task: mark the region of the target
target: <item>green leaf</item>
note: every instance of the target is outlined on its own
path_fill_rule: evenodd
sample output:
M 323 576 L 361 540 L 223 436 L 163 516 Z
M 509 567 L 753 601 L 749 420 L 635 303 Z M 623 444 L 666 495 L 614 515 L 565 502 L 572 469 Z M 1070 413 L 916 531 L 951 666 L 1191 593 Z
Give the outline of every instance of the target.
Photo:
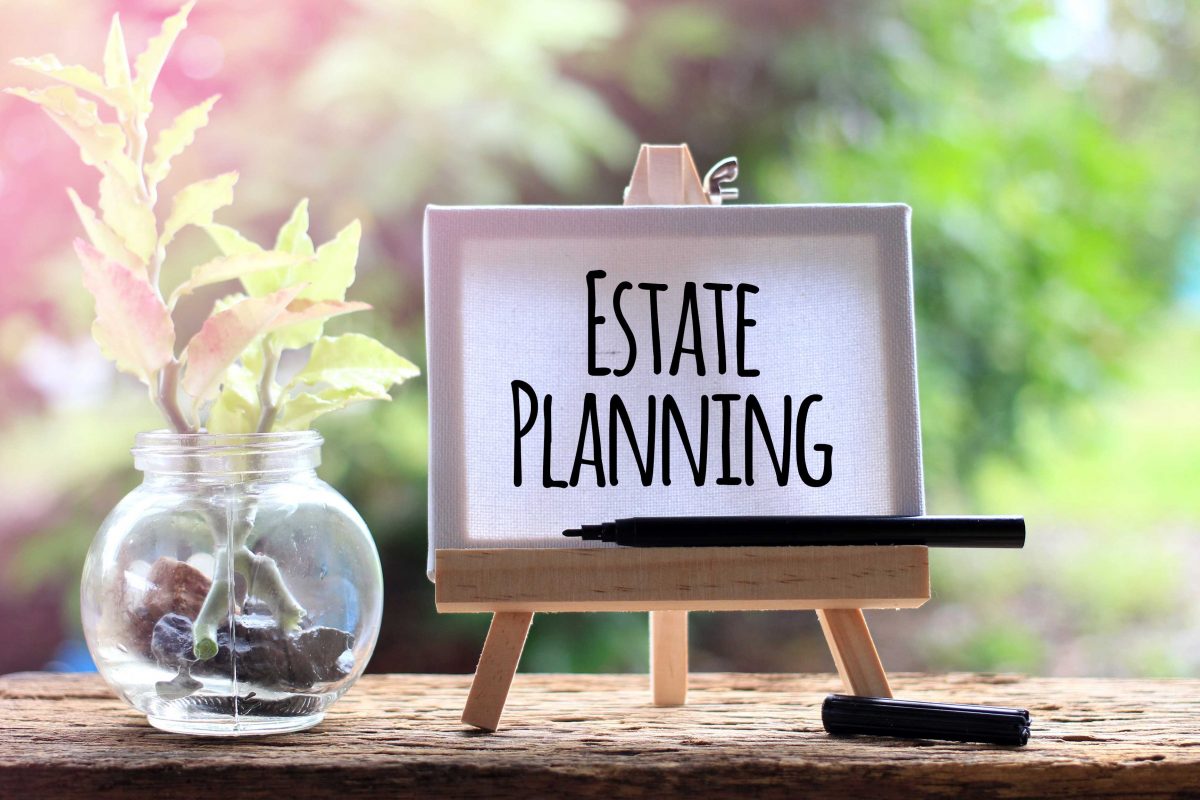
M 113 174 L 132 183 L 136 180 L 136 168 L 125 153 L 126 137 L 119 125 L 101 122 L 96 104 L 79 96 L 72 88 L 65 86 L 53 86 L 46 89 L 32 90 L 21 88 L 10 88 L 5 91 L 41 106 L 55 123 L 80 147 L 81 160 L 86 164 L 96 167 L 107 174 Z
M 270 325 L 299 291 L 299 287 L 293 287 L 259 298 L 246 298 L 211 316 L 205 321 L 200 330 L 188 343 L 183 356 L 186 367 L 181 384 L 183 388 L 193 399 L 196 406 L 211 396 L 218 387 L 222 374 Z
M 296 206 L 289 218 L 280 229 L 276 239 L 275 250 L 285 252 L 311 256 L 314 252 L 313 245 L 307 234 L 309 220 L 307 199 L 302 199 Z M 256 296 L 260 296 L 299 281 L 290 269 L 281 269 L 273 272 L 263 272 L 246 276 L 243 283 L 249 293 Z
M 271 326 L 273 344 L 279 349 L 298 349 L 306 346 L 313 341 L 308 332 L 315 323 L 320 324 L 333 317 L 364 310 L 368 310 L 372 307 L 367 303 L 348 301 L 316 301 L 299 298 L 292 302 Z
M 241 365 L 250 371 L 256 387 L 261 379 L 265 364 L 265 358 L 261 340 L 257 340 L 245 349 L 239 359 Z
M 279 431 L 302 430 L 308 428 L 314 419 L 324 414 L 344 408 L 354 403 L 369 400 L 389 399 L 388 393 L 374 393 L 356 389 L 337 389 L 329 388 L 313 393 L 302 393 L 286 400 L 277 417 L 273 430 Z
M 114 13 L 112 18 L 104 55 L 104 81 L 106 88 L 114 92 L 122 92 L 128 95 L 132 86 L 132 80 L 127 52 L 119 15 Z
M 75 248 L 84 269 L 83 283 L 94 297 L 96 318 L 92 328 L 93 335 L 105 355 L 116 363 L 118 369 L 137 376 L 145 385 L 152 386 L 155 374 L 172 359 L 175 332 L 168 310 L 156 291 L 144 276 L 109 258 L 87 243 L 76 239 Z
M 68 188 L 67 193 L 92 245 L 107 257 L 141 274 L 145 274 L 145 262 L 134 255 L 127 249 L 121 237 L 104 222 L 98 218 L 94 210 L 82 201 L 73 189 Z
M 201 287 L 239 278 L 252 273 L 289 267 L 304 259 L 294 255 L 272 251 L 260 251 L 236 255 L 219 257 L 194 268 L 188 279 L 177 287 L 172 293 L 168 303 L 169 307 L 174 307 L 179 298 Z
M 361 223 L 355 219 L 343 228 L 334 238 L 317 248 L 315 261 L 302 265 L 293 271 L 296 282 L 309 282 L 308 288 L 301 294 L 302 298 L 316 300 L 344 300 L 346 291 L 355 279 L 355 267 L 357 262 L 361 238 Z
M 182 228 L 188 225 L 194 225 L 204 227 L 212 224 L 215 211 L 232 203 L 233 197 L 233 188 L 239 178 L 237 172 L 228 172 L 212 178 L 193 183 L 183 188 L 174 196 L 172 210 L 163 227 L 163 231 L 158 245 L 165 248 Z
M 180 113 L 168 128 L 161 131 L 153 147 L 154 158 L 145 168 L 145 175 L 151 187 L 155 186 L 167 177 L 171 164 L 171 160 L 179 155 L 194 142 L 196 132 L 208 124 L 210 112 L 221 95 L 214 95 L 206 100 Z
M 343 300 L 347 289 L 355 280 L 355 268 L 361 236 L 361 225 L 357 219 L 346 226 L 331 240 L 315 250 L 316 259 L 290 270 L 256 275 L 244 282 L 249 293 L 256 296 L 275 291 L 282 287 L 299 283 L 309 284 L 300 297 L 313 300 Z M 295 242 L 295 238 L 287 232 L 299 232 L 301 224 L 307 229 L 307 202 L 302 200 L 281 230 L 278 240 Z M 305 343 L 309 343 L 319 336 L 319 330 Z M 299 246 L 302 252 L 304 247 L 302 242 Z
M 84 67 L 77 65 L 63 65 L 56 56 L 50 54 L 39 57 L 12 59 L 10 63 L 77 88 L 102 100 L 115 108 L 121 106 L 121 98 L 107 87 L 100 76 Z
M 248 294 L 252 296 L 263 296 L 295 282 L 288 279 L 291 273 L 288 269 L 275 270 L 245 275 L 241 281 Z
M 137 168 L 125 153 L 126 137 L 119 125 L 101 122 L 95 103 L 81 98 L 71 87 L 58 86 L 43 90 L 12 89 L 8 91 L 43 106 L 48 115 L 80 146 L 81 160 L 101 170 L 99 201 L 101 216 L 108 228 L 120 238 L 123 247 L 144 265 L 153 257 L 157 239 L 156 220 L 149 206 L 140 195 Z M 115 251 L 93 239 L 111 257 L 116 257 Z M 137 266 L 134 260 L 119 259 L 129 267 Z
M 315 260 L 300 265 L 288 271 L 283 285 L 307 284 L 297 299 L 316 301 L 343 301 L 347 290 L 355 278 L 355 269 L 361 236 L 361 225 L 355 220 L 342 229 L 333 239 L 316 249 Z M 323 331 L 323 321 L 319 319 L 291 326 L 286 330 L 275 334 L 276 341 L 283 349 L 304 347 L 318 339 Z
M 135 74 L 133 86 L 135 100 L 144 113 L 148 113 L 152 105 L 150 100 L 153 89 L 170 50 L 182 30 L 186 28 L 188 16 L 195 4 L 195 0 L 189 0 L 176 14 L 166 19 L 159 34 L 150 39 L 145 50 L 137 58 L 135 64 Z
M 210 411 L 206 426 L 207 431 L 211 433 L 251 433 L 257 430 L 261 413 L 257 392 L 257 377 L 249 368 L 235 362 L 226 371 L 220 392 Z
M 419 374 L 419 370 L 414 364 L 371 337 L 355 333 L 334 337 L 321 337 L 314 345 L 308 362 L 293 379 L 291 385 L 307 384 L 314 386 L 322 385 L 339 390 L 353 390 L 376 395 L 386 394 L 389 388 Z
M 299 201 L 289 218 L 280 229 L 277 235 L 275 250 L 305 255 L 312 255 L 314 251 L 314 245 L 308 234 L 309 221 L 308 204 L 308 199 L 304 198 Z
M 247 299 L 247 295 L 240 293 L 233 293 L 217 299 L 214 303 L 210 316 L 219 312 L 227 310 L 243 300 Z
M 142 202 L 137 189 L 121 178 L 111 174 L 104 174 L 101 179 L 99 187 L 99 204 L 102 217 L 107 226 L 119 236 L 125 247 L 139 259 L 143 265 L 152 260 L 157 244 L 157 223 L 153 212 L 149 206 Z
M 252 253 L 263 252 L 262 247 L 245 237 L 233 227 L 216 223 L 201 226 L 210 236 L 220 251 L 227 256 L 248 254 Z

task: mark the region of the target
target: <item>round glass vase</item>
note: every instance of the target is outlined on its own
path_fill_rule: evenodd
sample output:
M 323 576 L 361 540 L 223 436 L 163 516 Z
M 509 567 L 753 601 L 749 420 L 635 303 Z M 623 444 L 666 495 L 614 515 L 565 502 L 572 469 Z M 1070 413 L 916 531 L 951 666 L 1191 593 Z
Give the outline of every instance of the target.
M 139 433 L 132 452 L 145 480 L 115 507 L 101 527 L 86 558 L 81 587 L 82 623 L 88 646 L 99 671 L 116 692 L 161 729 L 188 734 L 231 736 L 297 731 L 319 723 L 325 711 L 362 673 L 376 642 L 382 611 L 382 578 L 378 553 L 363 520 L 345 499 L 316 475 L 322 439 L 315 431 L 239 435 Z

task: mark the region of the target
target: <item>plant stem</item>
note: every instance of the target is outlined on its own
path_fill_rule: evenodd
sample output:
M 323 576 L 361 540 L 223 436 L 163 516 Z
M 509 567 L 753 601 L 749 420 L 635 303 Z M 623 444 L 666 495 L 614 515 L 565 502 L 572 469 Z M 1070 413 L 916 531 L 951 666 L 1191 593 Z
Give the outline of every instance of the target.
M 157 199 L 157 187 L 152 187 L 147 181 L 144 168 L 146 151 L 149 137 L 146 125 L 146 115 L 135 113 L 132 119 L 123 120 L 128 143 L 126 151 L 136 168 L 138 198 L 153 214 Z M 159 292 L 159 280 L 162 264 L 165 258 L 164 248 L 156 245 L 155 250 L 151 256 L 150 262 L 146 265 L 149 281 Z
M 174 430 L 179 433 L 192 433 L 196 430 L 189 422 L 179 406 L 178 399 L 178 388 L 180 364 L 177 359 L 173 359 L 163 367 L 158 376 L 158 390 L 154 399 L 156 404 L 163 413 Z
M 203 662 L 212 658 L 219 652 L 218 630 L 224 618 L 230 622 L 230 639 L 232 643 L 232 596 L 235 586 L 235 576 L 240 575 L 245 581 L 246 598 L 253 597 L 266 604 L 283 632 L 291 633 L 299 629 L 306 612 L 288 588 L 275 560 L 268 555 L 253 552 L 249 546 L 257 513 L 257 499 L 246 495 L 239 486 L 233 489 L 229 502 L 233 505 L 236 521 L 232 523 L 232 530 L 226 530 L 221 520 L 210 515 L 216 546 L 214 554 L 216 564 L 212 584 L 194 623 L 194 655 Z
M 258 392 L 261 412 L 257 432 L 262 433 L 269 432 L 273 426 L 278 412 L 278 407 L 272 396 L 280 358 L 281 354 L 271 345 L 269 337 L 264 337 L 262 345 L 264 362 L 262 378 L 260 382 Z

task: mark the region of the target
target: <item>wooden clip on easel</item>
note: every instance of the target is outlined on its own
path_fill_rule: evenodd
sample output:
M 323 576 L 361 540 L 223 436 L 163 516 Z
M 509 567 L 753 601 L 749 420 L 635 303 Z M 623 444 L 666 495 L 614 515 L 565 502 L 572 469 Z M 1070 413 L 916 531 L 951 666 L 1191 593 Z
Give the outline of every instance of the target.
M 654 704 L 661 706 L 683 705 L 687 694 L 687 611 L 784 610 L 815 609 L 845 690 L 851 694 L 891 697 L 890 686 L 864 619 L 862 608 L 918 608 L 930 598 L 928 548 L 921 546 L 877 547 L 834 547 L 574 548 L 437 549 L 436 554 L 436 604 L 439 612 L 492 612 L 493 616 L 461 721 L 489 732 L 497 729 L 534 612 L 649 611 L 651 682 Z M 736 176 L 736 161 L 724 160 L 702 182 L 687 145 L 642 146 L 625 197 L 625 205 L 716 205 L 737 193 L 721 186 Z

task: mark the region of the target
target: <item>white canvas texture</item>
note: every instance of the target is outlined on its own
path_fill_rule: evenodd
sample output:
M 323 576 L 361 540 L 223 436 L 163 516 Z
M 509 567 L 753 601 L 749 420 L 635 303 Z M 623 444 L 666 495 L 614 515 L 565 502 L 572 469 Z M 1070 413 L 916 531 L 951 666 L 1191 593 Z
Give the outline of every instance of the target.
M 908 208 L 902 205 L 834 206 L 429 208 L 426 218 L 426 295 L 430 413 L 430 571 L 435 548 L 584 546 L 582 540 L 563 537 L 562 530 L 635 515 L 923 514 Z M 792 450 L 788 484 L 781 487 L 758 427 L 751 437 L 755 484 L 723 485 L 722 406 L 710 398 L 723 392 L 742 396 L 730 404 L 730 475 L 744 475 L 746 394 L 757 396 L 778 452 L 782 448 L 784 395 L 792 396 Z M 605 487 L 599 487 L 594 466 L 583 465 L 578 485 L 566 488 L 543 487 L 543 397 L 552 394 L 552 478 L 566 481 L 573 470 L 587 392 L 596 393 Z M 646 448 L 648 397 L 656 397 L 655 477 L 644 487 L 623 428 L 618 437 L 618 484 L 610 484 L 609 397 L 621 396 L 641 448 Z M 698 487 L 680 437 L 672 426 L 670 486 L 661 478 L 663 407 L 666 393 L 676 399 L 693 447 L 698 449 L 701 397 L 709 396 L 707 475 Z M 595 328 L 597 364 L 615 369 L 625 365 L 628 343 L 613 311 L 613 289 L 623 280 L 635 286 L 622 295 L 622 310 L 637 340 L 637 361 L 628 376 L 588 375 L 588 271 L 600 269 L 594 310 L 606 320 Z M 718 374 L 715 297 L 700 287 L 708 282 L 757 285 L 759 292 L 746 295 L 746 366 L 761 371 L 755 378 L 736 375 L 736 293 L 722 293 L 726 373 Z M 695 281 L 706 375 L 698 376 L 694 356 L 682 354 L 678 375 L 669 375 L 686 281 Z M 521 442 L 522 486 L 514 486 L 515 427 L 529 419 L 529 399 L 523 392 L 514 411 L 513 379 L 527 383 L 537 395 L 538 418 Z M 636 285 L 649 282 L 669 285 L 658 294 L 662 374 L 653 373 L 649 294 Z M 796 444 L 817 478 L 824 464 L 815 444 L 832 446 L 832 475 L 826 486 L 809 487 L 798 476 Z M 810 405 L 802 444 L 794 429 L 800 404 L 811 393 L 823 399 Z M 688 324 L 684 345 L 694 346 Z

